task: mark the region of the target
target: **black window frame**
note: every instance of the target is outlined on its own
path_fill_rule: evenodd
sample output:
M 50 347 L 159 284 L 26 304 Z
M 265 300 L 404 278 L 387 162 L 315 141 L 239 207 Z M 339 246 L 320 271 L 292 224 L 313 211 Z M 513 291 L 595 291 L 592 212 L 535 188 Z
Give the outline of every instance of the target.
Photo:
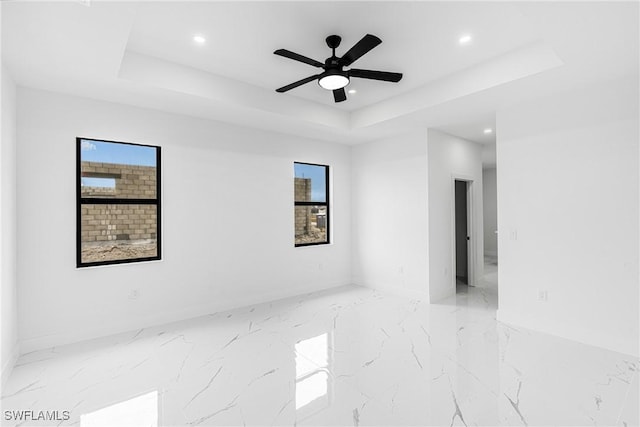
M 330 197 L 330 186 L 329 188 L 330 180 L 329 175 L 330 169 L 329 165 L 294 161 L 294 172 L 295 170 L 295 165 L 298 164 L 312 166 L 323 167 L 325 170 L 325 202 L 310 201 L 308 202 L 299 202 L 295 200 L 295 190 L 294 193 L 294 211 L 296 206 L 326 206 L 326 241 L 322 242 L 300 243 L 295 243 L 295 234 L 294 237 L 294 246 L 297 247 L 316 246 L 321 245 L 327 245 L 331 243 L 331 236 L 330 232 L 331 230 Z M 294 184 L 295 182 L 295 171 L 294 173 Z
M 76 267 L 79 268 L 118 264 L 123 264 L 161 260 L 161 190 L 161 147 L 152 145 L 92 138 L 76 137 L 76 248 Z M 156 256 L 91 262 L 82 262 L 82 206 L 86 204 L 99 205 L 156 205 Z M 81 147 L 82 141 L 90 141 L 138 146 L 153 148 L 156 150 L 156 199 L 132 198 L 102 198 L 98 197 L 82 198 L 82 188 Z

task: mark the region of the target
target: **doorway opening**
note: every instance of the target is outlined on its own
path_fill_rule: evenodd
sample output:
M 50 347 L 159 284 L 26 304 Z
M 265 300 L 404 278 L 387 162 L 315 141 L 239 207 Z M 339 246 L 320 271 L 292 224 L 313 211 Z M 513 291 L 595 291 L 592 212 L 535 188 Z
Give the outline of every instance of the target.
M 454 266 L 455 275 L 456 293 L 464 293 L 468 292 L 468 286 L 473 285 L 472 276 L 472 268 L 470 244 L 471 228 L 471 211 L 470 213 L 471 203 L 470 192 L 471 182 L 468 181 L 455 179 L 454 184 L 454 245 L 455 249 Z

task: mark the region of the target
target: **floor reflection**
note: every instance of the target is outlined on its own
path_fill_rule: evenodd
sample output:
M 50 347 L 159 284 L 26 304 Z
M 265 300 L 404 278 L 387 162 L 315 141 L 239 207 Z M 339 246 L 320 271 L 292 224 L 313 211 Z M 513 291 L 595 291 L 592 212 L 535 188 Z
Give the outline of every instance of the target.
M 330 378 L 329 332 L 308 339 L 302 340 L 295 344 L 296 381 L 295 386 L 295 404 L 298 419 L 302 420 L 328 407 L 330 403 Z
M 116 426 L 139 427 L 157 427 L 159 410 L 158 401 L 158 390 L 154 391 L 110 405 L 101 409 L 81 415 L 80 422 L 80 427 L 112 427 Z

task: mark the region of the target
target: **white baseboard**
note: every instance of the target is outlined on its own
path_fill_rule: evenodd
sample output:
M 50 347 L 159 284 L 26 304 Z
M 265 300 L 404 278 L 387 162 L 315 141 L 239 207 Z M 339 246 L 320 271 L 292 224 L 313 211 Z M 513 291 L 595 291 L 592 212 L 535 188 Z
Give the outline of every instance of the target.
M 4 363 L 1 369 L 0 378 L 0 389 L 3 395 L 5 385 L 9 377 L 12 372 L 18 358 L 20 354 L 20 344 L 16 343 L 8 359 Z
M 20 348 L 21 354 L 105 337 L 131 331 L 163 325 L 194 318 L 217 312 L 227 311 L 249 306 L 272 302 L 283 299 L 350 285 L 343 283 L 339 284 L 329 284 L 325 286 L 317 286 L 307 289 L 298 289 L 294 291 L 278 290 L 257 295 L 243 295 L 233 300 L 227 301 L 223 304 L 208 302 L 200 305 L 187 307 L 182 309 L 169 312 L 164 312 L 129 321 L 122 321 L 105 326 L 99 329 L 93 329 L 89 331 L 73 331 L 25 339 L 20 342 Z
M 411 299 L 415 299 L 427 302 L 429 302 L 429 296 L 427 292 L 418 290 L 405 288 L 403 287 L 384 284 L 368 285 L 364 285 L 356 284 L 356 286 L 359 286 L 380 291 L 386 293 L 403 297 Z
M 445 286 L 439 287 L 434 287 L 434 289 L 430 290 L 430 303 L 435 304 L 433 303 L 438 303 L 450 297 L 455 296 L 456 292 L 456 286 L 451 284 L 446 284 Z
M 541 324 L 539 319 L 535 319 L 523 317 L 521 313 L 516 313 L 502 309 L 498 309 L 496 313 L 496 318 L 499 322 L 513 326 L 523 328 L 542 333 L 559 337 L 584 344 L 593 346 L 635 357 L 639 357 L 638 341 L 630 342 L 620 337 L 614 337 L 613 334 L 596 334 L 591 330 L 581 330 L 566 324 L 556 324 L 552 326 Z

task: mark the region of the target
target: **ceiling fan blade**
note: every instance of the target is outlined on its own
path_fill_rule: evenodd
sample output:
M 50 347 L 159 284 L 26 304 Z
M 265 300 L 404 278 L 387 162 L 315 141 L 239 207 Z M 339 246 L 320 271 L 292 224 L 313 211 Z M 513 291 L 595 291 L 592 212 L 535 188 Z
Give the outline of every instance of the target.
M 279 49 L 275 51 L 274 50 L 274 54 L 305 63 L 317 67 L 323 67 L 324 65 L 323 63 L 296 53 L 290 51 L 285 49 Z
M 318 75 L 314 75 L 298 81 L 282 87 L 277 89 L 276 88 L 276 92 L 282 93 L 290 90 L 307 83 L 312 81 L 318 78 L 319 74 Z
M 350 77 L 355 77 L 369 79 L 387 81 L 392 82 L 396 82 L 400 81 L 402 77 L 402 73 L 398 73 L 381 71 L 368 70 L 358 69 L 350 69 L 348 72 Z
M 345 101 L 347 98 L 346 99 L 346 94 L 344 88 L 339 88 L 341 89 L 337 89 L 333 90 L 334 99 L 336 103 L 339 102 Z
M 367 34 L 358 42 L 346 53 L 342 57 L 339 62 L 341 66 L 348 66 L 382 42 L 379 38 L 371 34 Z

